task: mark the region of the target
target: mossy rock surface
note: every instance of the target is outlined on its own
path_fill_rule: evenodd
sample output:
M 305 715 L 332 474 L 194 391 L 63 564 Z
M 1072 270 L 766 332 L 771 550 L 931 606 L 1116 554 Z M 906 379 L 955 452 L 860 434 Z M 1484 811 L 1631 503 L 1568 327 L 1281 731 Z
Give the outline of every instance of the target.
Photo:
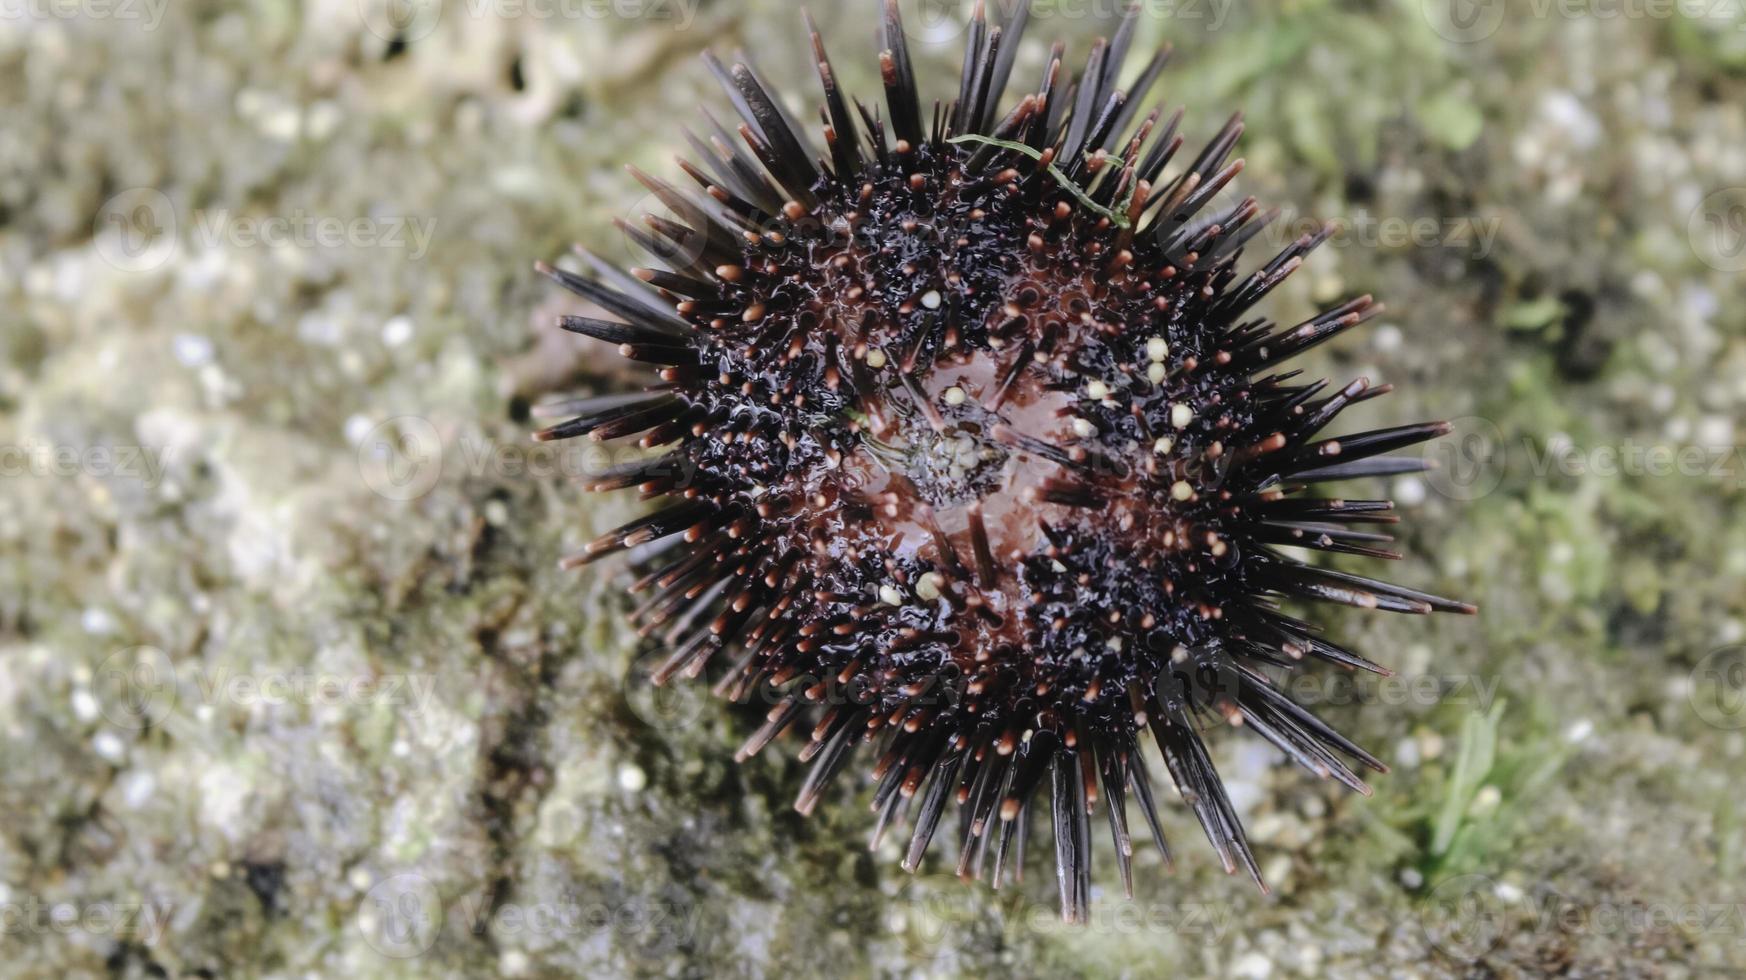
M 1430 1 L 1150 4 L 1144 35 L 1178 47 L 1159 92 L 1186 107 L 1190 139 L 1246 113 L 1244 191 L 1347 228 L 1267 303 L 1282 321 L 1339 297 L 1374 292 L 1392 311 L 1372 328 L 1317 353 L 1313 367 L 1397 384 L 1360 422 L 1459 419 L 1438 472 L 1388 487 L 1411 513 L 1398 580 L 1479 602 L 1479 619 L 1332 618 L 1331 629 L 1398 673 L 1393 683 L 1321 676 L 1297 692 L 1394 767 L 1366 800 L 1313 781 L 1252 738 L 1210 735 L 1274 892 L 1223 875 L 1178 802 L 1166 807 L 1177 870 L 1141 848 L 1133 903 L 1103 865 L 1090 927 L 1060 926 L 1045 853 L 1006 891 L 959 885 L 942 855 L 909 877 L 891 845 L 868 854 L 866 797 L 848 782 L 808 820 L 790 808 L 803 768 L 777 752 L 736 767 L 731 753 L 757 719 L 694 690 L 652 691 L 616 570 L 560 573 L 557 558 L 637 512 L 633 500 L 582 495 L 566 475 L 603 461 L 530 450 L 526 405 L 545 391 L 613 388 L 590 350 L 547 326 L 566 303 L 530 272 L 574 240 L 629 258 L 612 220 L 646 206 L 624 163 L 672 176 L 680 123 L 719 98 L 696 52 L 745 46 L 810 116 L 813 94 L 797 11 L 774 0 L 615 4 L 427 4 L 395 42 L 373 0 L 317 3 L 52 5 L 0 22 L 0 72 L 9 105 L 0 140 L 0 804 L 0 893 L 7 974 L 22 976 L 858 975 L 1723 976 L 1746 971 L 1746 830 L 1738 785 L 1746 764 L 1746 461 L 1738 446 L 1746 407 L 1746 155 L 1741 14 L 1605 16 L 1491 4 L 1457 31 Z M 816 10 L 846 84 L 875 92 L 870 1 Z M 1054 36 L 1079 57 L 1108 23 L 1066 0 L 1040 4 L 1015 77 L 1033 79 Z M 933 95 L 955 83 L 951 27 L 918 51 Z

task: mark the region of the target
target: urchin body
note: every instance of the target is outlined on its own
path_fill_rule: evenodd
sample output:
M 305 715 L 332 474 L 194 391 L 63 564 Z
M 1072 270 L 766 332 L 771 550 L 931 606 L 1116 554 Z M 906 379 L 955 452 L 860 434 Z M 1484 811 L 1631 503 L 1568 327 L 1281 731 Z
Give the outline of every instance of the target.
M 1346 759 L 1381 770 L 1379 762 L 1287 698 L 1263 671 L 1313 657 L 1350 669 L 1380 669 L 1280 609 L 1281 600 L 1325 601 L 1414 613 L 1471 607 L 1299 560 L 1280 547 L 1393 558 L 1363 525 L 1393 521 L 1388 501 L 1331 499 L 1312 491 L 1327 481 L 1421 470 L 1421 460 L 1384 455 L 1446 431 L 1434 422 L 1329 439 L 1323 432 L 1343 409 L 1386 391 L 1361 379 L 1339 389 L 1299 381 L 1281 362 L 1366 320 L 1379 309 L 1365 296 L 1286 329 L 1248 314 L 1321 240 L 1307 235 L 1247 274 L 1237 268 L 1242 248 L 1267 222 L 1251 198 L 1212 208 L 1242 162 L 1227 161 L 1242 127 L 1229 122 L 1194 160 L 1175 168 L 1178 118 L 1141 117 L 1115 83 L 1134 24 L 1097 48 L 1076 84 L 1064 74 L 1058 46 L 1040 88 L 997 117 L 1025 9 L 999 27 L 973 20 L 959 98 L 924 122 L 894 5 L 887 4 L 882 65 L 889 120 L 842 95 L 815 32 L 828 154 L 816 152 L 750 66 L 715 67 L 743 118 L 739 146 L 723 128 L 691 141 L 710 167 L 684 166 L 702 195 L 639 175 L 674 214 L 629 231 L 668 266 L 631 277 L 593 259 L 597 279 L 541 267 L 617 319 L 564 318 L 565 327 L 610 341 L 660 373 L 647 392 L 565 405 L 576 416 L 540 436 L 634 437 L 667 451 L 594 480 L 597 489 L 636 487 L 665 506 L 592 544 L 578 562 L 639 546 L 650 552 L 636 621 L 671 648 L 654 679 L 711 672 L 724 695 L 770 698 L 769 718 L 740 751 L 743 757 L 793 729 L 812 768 L 796 806 L 808 813 L 860 744 L 873 743 L 879 833 L 906 816 L 913 827 L 906 867 L 919 862 L 950 803 L 962 807 L 959 872 L 968 877 L 1016 866 L 1036 793 L 1049 792 L 1064 915 L 1082 918 L 1089 899 L 1090 813 L 1105 811 L 1125 881 L 1132 851 L 1124 801 L 1131 795 L 1163 848 L 1140 739 L 1150 731 L 1174 781 L 1228 867 L 1256 865 L 1199 734 L 1209 716 L 1245 723 L 1308 768 L 1364 790 Z M 1137 97 L 1163 67 L 1162 51 L 1141 74 Z

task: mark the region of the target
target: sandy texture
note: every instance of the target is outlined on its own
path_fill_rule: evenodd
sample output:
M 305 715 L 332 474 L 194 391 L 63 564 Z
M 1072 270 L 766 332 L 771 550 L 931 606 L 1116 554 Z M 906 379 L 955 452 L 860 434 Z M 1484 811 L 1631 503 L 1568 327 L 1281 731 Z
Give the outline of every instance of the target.
M 872 819 L 852 779 L 808 821 L 789 808 L 803 769 L 778 751 L 736 768 L 730 753 L 757 720 L 693 689 L 654 693 L 623 612 L 621 572 L 559 573 L 557 557 L 637 511 L 631 498 L 585 498 L 564 476 L 602 461 L 529 450 L 527 404 L 549 390 L 611 389 L 609 359 L 545 325 L 566 303 L 529 272 L 574 239 L 629 256 L 610 220 L 644 209 L 624 162 L 665 174 L 698 103 L 722 106 L 695 52 L 745 45 L 814 112 L 796 11 L 777 0 L 425 4 L 396 33 L 376 0 L 6 4 L 0 26 L 0 752 L 0 973 L 21 976 L 677 976 L 1014 974 L 1289 976 L 1724 976 L 1746 971 L 1741 774 L 1746 771 L 1746 461 L 1737 445 L 1746 390 L 1746 18 L 1730 4 L 1469 3 L 1455 20 L 1438 0 L 1149 3 L 1148 34 L 1179 49 L 1162 94 L 1187 106 L 1191 141 L 1240 108 L 1250 121 L 1242 190 L 1350 228 L 1268 303 L 1279 320 L 1363 291 L 1390 304 L 1381 325 L 1319 353 L 1315 368 L 1397 383 L 1359 422 L 1460 419 L 1439 472 L 1391 487 L 1410 512 L 1397 580 L 1480 602 L 1480 619 L 1332 615 L 1335 632 L 1399 673 L 1389 685 L 1316 674 L 1298 693 L 1396 767 L 1366 800 L 1314 781 L 1244 732 L 1211 736 L 1275 893 L 1223 875 L 1178 801 L 1168 807 L 1177 871 L 1143 847 L 1132 904 L 1103 860 L 1093 925 L 1059 926 L 1045 850 L 1016 891 L 961 887 L 940 854 L 914 879 L 864 844 Z M 872 0 L 819 10 L 844 79 L 872 91 Z M 1033 25 L 1017 74 L 1029 84 L 1053 36 L 1083 57 L 1101 5 L 1061 0 Z M 957 75 L 951 20 L 924 54 L 931 92 L 944 95 Z

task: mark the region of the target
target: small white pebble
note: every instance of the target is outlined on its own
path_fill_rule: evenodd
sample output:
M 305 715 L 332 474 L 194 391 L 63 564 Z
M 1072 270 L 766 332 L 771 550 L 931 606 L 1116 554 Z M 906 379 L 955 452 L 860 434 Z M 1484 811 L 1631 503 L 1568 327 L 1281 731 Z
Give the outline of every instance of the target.
M 382 328 L 382 340 L 388 347 L 398 347 L 410 340 L 414 331 L 413 321 L 408 317 L 400 314 L 388 320 Z
M 1401 740 L 1397 746 L 1395 756 L 1397 764 L 1403 769 L 1410 769 L 1415 767 L 1420 763 L 1421 755 L 1418 743 L 1409 737 Z
M 1495 809 L 1501 801 L 1501 793 L 1495 785 L 1486 785 L 1476 794 L 1469 809 L 1472 814 L 1479 815 L 1488 813 Z
M 361 867 L 355 867 L 347 874 L 347 882 L 353 889 L 361 892 L 369 889 L 373 882 L 373 878 L 369 871 Z
M 629 793 L 641 792 L 647 785 L 647 777 L 645 772 L 638 766 L 634 764 L 625 764 L 618 769 L 618 783 L 621 789 Z
M 1395 481 L 1393 496 L 1397 503 L 1405 507 L 1416 507 L 1423 503 L 1426 497 L 1426 490 L 1424 482 L 1414 476 L 1404 476 Z
M 950 406 L 959 406 L 964 404 L 967 399 L 965 391 L 960 387 L 956 386 L 952 386 L 945 391 L 944 396 L 945 402 Z
M 1150 361 L 1155 362 L 1163 362 L 1167 356 L 1169 349 L 1168 344 L 1164 338 L 1154 336 L 1147 341 L 1147 354 Z
M 131 809 L 139 809 L 151 799 L 156 786 L 156 780 L 150 771 L 135 769 L 121 784 L 122 801 Z
M 941 597 L 944 577 L 936 572 L 928 572 L 921 576 L 917 582 L 915 589 L 916 595 L 923 600 L 931 602 L 937 600 Z
M 1292 858 L 1286 854 L 1275 854 L 1262 869 L 1262 877 L 1272 888 L 1279 888 L 1284 887 L 1283 883 L 1290 879 L 1292 868 Z
M 1513 904 L 1522 900 L 1524 894 L 1520 888 L 1507 882 L 1502 882 L 1495 885 L 1494 892 L 1495 896 L 1504 902 Z
M 1120 636 L 1115 636 L 1108 639 L 1105 644 L 1106 648 L 1115 652 L 1120 652 L 1124 646 L 1124 639 Z
M 1167 436 L 1161 436 L 1155 442 L 1153 446 L 1153 453 L 1160 455 L 1165 455 L 1171 452 L 1174 447 L 1174 441 L 1173 437 Z
M 1580 719 L 1568 727 L 1565 733 L 1565 740 L 1572 744 L 1579 744 L 1587 740 L 1592 734 L 1594 730 L 1594 724 L 1589 719 Z
M 323 100 L 310 105 L 305 115 L 304 132 L 312 139 L 318 141 L 323 140 L 330 136 L 341 121 L 342 111 L 333 101 Z
M 187 367 L 199 367 L 211 361 L 214 354 L 214 346 L 211 340 L 204 336 L 193 334 L 177 334 L 172 341 L 173 352 L 178 361 Z
M 1258 952 L 1250 952 L 1238 958 L 1231 967 L 1232 976 L 1242 978 L 1246 980 L 1266 980 L 1271 974 L 1273 965 L 1270 959 Z
M 344 434 L 347 441 L 354 445 L 361 444 L 374 428 L 375 424 L 370 417 L 362 414 L 354 414 L 347 419 L 344 425 Z
M 1439 733 L 1427 731 L 1419 735 L 1418 744 L 1421 758 L 1427 761 L 1431 761 L 1441 757 L 1445 746 L 1444 740 Z
M 1695 440 L 1699 445 L 1711 448 L 1732 447 L 1735 441 L 1735 430 L 1733 421 L 1726 416 L 1716 415 L 1707 415 L 1700 418 L 1697 423 Z
M 1163 364 L 1155 362 L 1148 367 L 1147 374 L 1147 378 L 1154 384 L 1158 384 L 1162 383 L 1166 376 L 1166 370 Z
M 1174 500 L 1181 501 L 1186 501 L 1195 494 L 1192 486 L 1185 481 L 1176 481 L 1171 488 L 1171 495 Z
M 264 113 L 257 121 L 257 126 L 263 134 L 281 142 L 290 142 L 296 139 L 302 127 L 302 120 L 299 111 L 293 107 L 285 106 Z
M 1174 403 L 1170 409 L 1170 421 L 1172 426 L 1177 429 L 1186 428 L 1194 418 L 1194 412 L 1188 405 L 1181 403 Z
M 1109 397 L 1110 390 L 1107 384 L 1101 381 L 1092 381 L 1087 387 L 1087 394 L 1092 400 L 1101 401 Z
M 887 364 L 887 358 L 883 351 L 876 349 L 868 350 L 866 357 L 866 362 L 868 366 L 874 369 L 881 369 Z
M 1091 421 L 1083 418 L 1075 418 L 1073 422 L 1073 430 L 1076 435 L 1082 438 L 1089 438 L 1097 434 L 1097 428 Z
M 924 307 L 930 310 L 938 309 L 942 304 L 942 297 L 939 291 L 935 290 L 930 290 L 921 297 L 921 302 Z
M 113 618 L 103 609 L 96 607 L 88 607 L 81 613 L 81 626 L 87 633 L 95 635 L 104 635 L 113 631 L 114 625 Z
M 100 707 L 96 699 L 87 689 L 79 688 L 74 690 L 71 699 L 71 705 L 75 718 L 83 723 L 88 723 L 96 719 L 100 711 Z
M 92 748 L 100 757 L 113 764 L 120 764 L 125 760 L 127 753 L 127 748 L 121 739 L 111 732 L 103 731 L 94 736 L 92 740 Z
M 1420 888 L 1424 882 L 1423 874 L 1415 868 L 1404 868 L 1399 875 L 1399 880 L 1404 887 L 1413 890 Z
M 903 594 L 894 585 L 886 584 L 880 587 L 879 594 L 880 600 L 887 605 L 896 606 L 903 606 L 904 599 Z

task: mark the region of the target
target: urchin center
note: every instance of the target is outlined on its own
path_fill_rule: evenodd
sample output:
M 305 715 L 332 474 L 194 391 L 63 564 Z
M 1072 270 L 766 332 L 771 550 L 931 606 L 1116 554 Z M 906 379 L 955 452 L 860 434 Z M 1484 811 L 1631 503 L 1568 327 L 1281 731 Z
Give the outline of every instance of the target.
M 869 437 L 869 451 L 876 459 L 900 471 L 913 485 L 917 497 L 936 509 L 949 509 L 966 505 L 999 491 L 1010 454 L 988 438 L 981 425 L 973 422 L 936 429 L 924 422 L 907 419 L 890 443 Z

